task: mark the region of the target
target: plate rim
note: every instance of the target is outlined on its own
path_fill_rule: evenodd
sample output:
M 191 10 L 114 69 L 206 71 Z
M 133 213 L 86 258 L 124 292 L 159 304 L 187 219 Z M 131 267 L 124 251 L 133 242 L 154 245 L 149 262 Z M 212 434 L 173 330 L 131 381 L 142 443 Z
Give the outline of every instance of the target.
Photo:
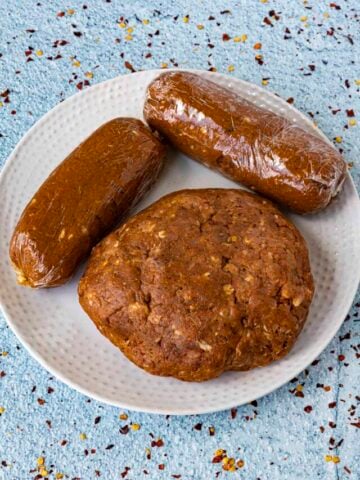
M 200 414 L 207 414 L 222 411 L 245 404 L 270 394 L 287 383 L 305 369 L 325 350 L 341 327 L 348 312 L 353 304 L 360 281 L 360 263 L 358 266 L 357 283 L 354 283 L 348 303 L 343 308 L 343 313 L 339 316 L 339 320 L 330 330 L 326 341 L 321 343 L 312 356 L 307 359 L 305 364 L 291 372 L 291 374 L 281 377 L 280 381 L 276 382 L 269 388 L 254 398 L 253 397 L 234 405 L 232 401 L 227 404 L 223 403 L 221 407 L 197 408 L 183 408 L 167 409 L 133 405 L 121 400 L 117 401 L 110 400 L 106 397 L 93 392 L 69 379 L 58 369 L 49 365 L 41 355 L 24 337 L 16 325 L 12 322 L 11 317 L 2 299 L 2 291 L 0 287 L 0 305 L 6 321 L 12 331 L 31 356 L 47 371 L 53 375 L 64 384 L 86 396 L 111 406 L 149 414 L 173 415 L 178 416 Z M 267 97 L 275 98 L 277 102 L 283 103 L 287 109 L 294 112 L 323 139 L 330 145 L 335 148 L 325 134 L 302 112 L 286 102 L 283 98 L 260 86 L 250 82 L 218 72 L 209 72 L 205 70 L 197 69 L 171 68 L 173 69 L 156 69 L 144 70 L 120 75 L 96 84 L 80 92 L 75 93 L 53 107 L 42 116 L 26 131 L 7 158 L 0 172 L 0 187 L 6 184 L 6 175 L 13 165 L 15 157 L 36 128 L 43 124 L 55 112 L 65 104 L 88 93 L 102 87 L 106 84 L 110 84 L 120 78 L 131 76 L 140 76 L 145 73 L 161 74 L 167 71 L 184 71 L 200 74 L 207 73 L 211 79 L 212 74 L 219 78 L 226 78 L 229 82 L 238 81 L 260 92 L 265 92 Z M 351 174 L 347 170 L 346 181 L 350 183 L 350 187 L 356 195 L 357 213 L 360 221 L 360 201 L 359 194 Z

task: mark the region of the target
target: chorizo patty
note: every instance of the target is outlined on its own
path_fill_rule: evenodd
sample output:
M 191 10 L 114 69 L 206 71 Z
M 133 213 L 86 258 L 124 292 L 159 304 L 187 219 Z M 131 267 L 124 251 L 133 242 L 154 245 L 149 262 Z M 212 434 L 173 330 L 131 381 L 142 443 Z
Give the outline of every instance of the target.
M 304 325 L 312 298 L 314 289 L 306 244 L 296 227 L 279 212 L 271 202 L 244 191 L 231 189 L 203 189 L 199 190 L 185 190 L 169 194 L 129 220 L 94 248 L 86 271 L 79 284 L 79 302 L 103 335 L 109 338 L 135 364 L 153 374 L 170 376 L 189 381 L 200 381 L 213 378 L 228 370 L 245 370 L 266 365 L 288 353 Z

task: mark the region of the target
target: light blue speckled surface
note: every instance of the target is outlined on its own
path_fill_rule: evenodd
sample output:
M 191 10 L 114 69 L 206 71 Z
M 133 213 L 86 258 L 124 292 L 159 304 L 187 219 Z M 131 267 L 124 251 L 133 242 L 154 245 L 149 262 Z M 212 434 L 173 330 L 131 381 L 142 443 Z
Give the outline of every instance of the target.
M 184 0 L 161 2 L 100 0 L 64 2 L 25 0 L 17 2 L 0 0 L 0 93 L 5 92 L 0 99 L 0 161 L 2 165 L 23 134 L 45 113 L 63 99 L 86 87 L 85 80 L 93 84 L 129 71 L 130 63 L 135 70 L 157 68 L 164 64 L 206 69 L 213 67 L 224 73 L 233 64 L 233 75 L 258 84 L 267 79 L 267 88 L 286 98 L 293 98 L 297 108 L 310 114 L 331 140 L 341 136 L 342 143 L 335 143 L 343 151 L 347 161 L 354 164 L 351 172 L 359 188 L 360 159 L 359 125 L 348 126 L 350 120 L 357 120 L 360 109 L 360 16 L 358 0 L 314 1 L 287 0 L 197 1 Z M 127 412 L 128 420 L 120 420 L 118 409 L 103 405 L 76 393 L 53 378 L 25 352 L 2 318 L 0 322 L 0 350 L 9 354 L 0 358 L 0 453 L 0 479 L 17 480 L 40 478 L 55 479 L 57 471 L 69 479 L 167 479 L 200 480 L 233 478 L 252 480 L 327 480 L 360 478 L 359 368 L 360 346 L 359 297 L 338 334 L 317 362 L 291 383 L 254 404 L 241 407 L 236 411 L 193 417 L 165 417 Z M 212 463 L 215 450 L 226 449 L 228 456 L 243 460 L 245 465 L 234 472 L 224 471 L 221 463 Z M 43 457 L 48 474 L 42 477 L 37 464 L 38 457 Z M 126 41 L 127 30 L 118 26 L 122 20 L 134 29 Z M 141 425 L 137 431 L 124 427 L 132 423 Z M 234 37 L 246 34 L 246 41 L 234 42 Z M 160 438 L 163 446 L 150 446 Z M 260 42 L 261 49 L 253 49 Z M 213 426 L 214 436 L 208 431 Z

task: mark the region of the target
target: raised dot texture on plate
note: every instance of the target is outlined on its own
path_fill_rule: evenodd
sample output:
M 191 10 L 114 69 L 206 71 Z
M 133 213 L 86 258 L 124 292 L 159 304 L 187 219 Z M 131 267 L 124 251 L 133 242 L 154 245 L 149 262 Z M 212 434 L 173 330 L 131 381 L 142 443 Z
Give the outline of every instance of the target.
M 215 380 L 198 384 L 151 376 L 130 363 L 114 346 L 98 332 L 78 304 L 76 288 L 80 273 L 67 285 L 50 290 L 34 291 L 16 285 L 15 276 L 8 259 L 8 249 L 10 237 L 23 208 L 49 173 L 83 140 L 102 123 L 117 116 L 142 116 L 144 93 L 149 82 L 163 71 L 158 70 L 141 72 L 118 77 L 85 90 L 61 103 L 35 124 L 20 142 L 8 160 L 0 179 L 0 300 L 9 324 L 23 344 L 41 364 L 67 384 L 96 399 L 121 407 L 135 410 L 168 414 L 193 414 L 220 410 L 249 402 L 277 388 L 295 376 L 310 363 L 326 346 L 342 323 L 350 306 L 358 284 L 360 271 L 360 209 L 358 196 L 350 177 L 346 180 L 342 194 L 322 213 L 306 217 L 290 215 L 308 242 L 316 288 L 316 293 L 306 325 L 293 350 L 286 358 L 267 367 L 246 372 L 229 372 Z M 233 182 L 171 150 L 168 164 L 154 188 L 136 209 L 141 209 L 168 192 L 184 188 L 225 187 L 237 187 Z M 249 100 L 287 117 L 309 131 L 322 135 L 309 120 L 288 103 L 260 87 L 232 78 L 232 89 Z M 194 71 L 225 86 L 229 85 L 229 77 L 215 73 Z

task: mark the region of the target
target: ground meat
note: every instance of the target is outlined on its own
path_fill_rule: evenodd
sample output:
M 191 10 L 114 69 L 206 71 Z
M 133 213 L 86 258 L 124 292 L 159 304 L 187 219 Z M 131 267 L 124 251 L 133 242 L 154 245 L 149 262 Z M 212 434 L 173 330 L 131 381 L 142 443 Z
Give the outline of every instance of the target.
M 18 283 L 25 286 L 36 287 L 54 287 L 62 284 L 70 278 L 79 264 L 97 242 L 116 226 L 119 222 L 149 189 L 156 180 L 162 166 L 166 149 L 141 121 L 133 118 L 116 118 L 101 126 L 74 150 L 70 154 L 48 177 L 25 208 L 13 234 L 10 245 L 10 257 L 17 274 Z
M 163 73 L 149 85 L 144 106 L 144 115 L 148 123 L 169 139 L 174 146 L 190 157 L 220 172 L 230 178 L 299 213 L 312 213 L 325 208 L 340 190 L 346 175 L 346 164 L 339 153 L 322 139 L 304 130 L 294 123 L 246 100 L 232 91 L 200 76 L 187 72 L 176 71 Z
M 153 374 L 170 376 L 189 381 L 201 381 L 215 377 L 227 370 L 245 370 L 268 364 L 288 353 L 304 325 L 314 290 L 306 243 L 296 228 L 268 201 L 240 190 L 224 189 L 204 189 L 175 192 L 162 198 L 145 210 L 132 218 L 102 241 L 93 251 L 86 271 L 78 286 L 80 303 L 102 333 L 118 346 L 127 357 L 140 367 Z

